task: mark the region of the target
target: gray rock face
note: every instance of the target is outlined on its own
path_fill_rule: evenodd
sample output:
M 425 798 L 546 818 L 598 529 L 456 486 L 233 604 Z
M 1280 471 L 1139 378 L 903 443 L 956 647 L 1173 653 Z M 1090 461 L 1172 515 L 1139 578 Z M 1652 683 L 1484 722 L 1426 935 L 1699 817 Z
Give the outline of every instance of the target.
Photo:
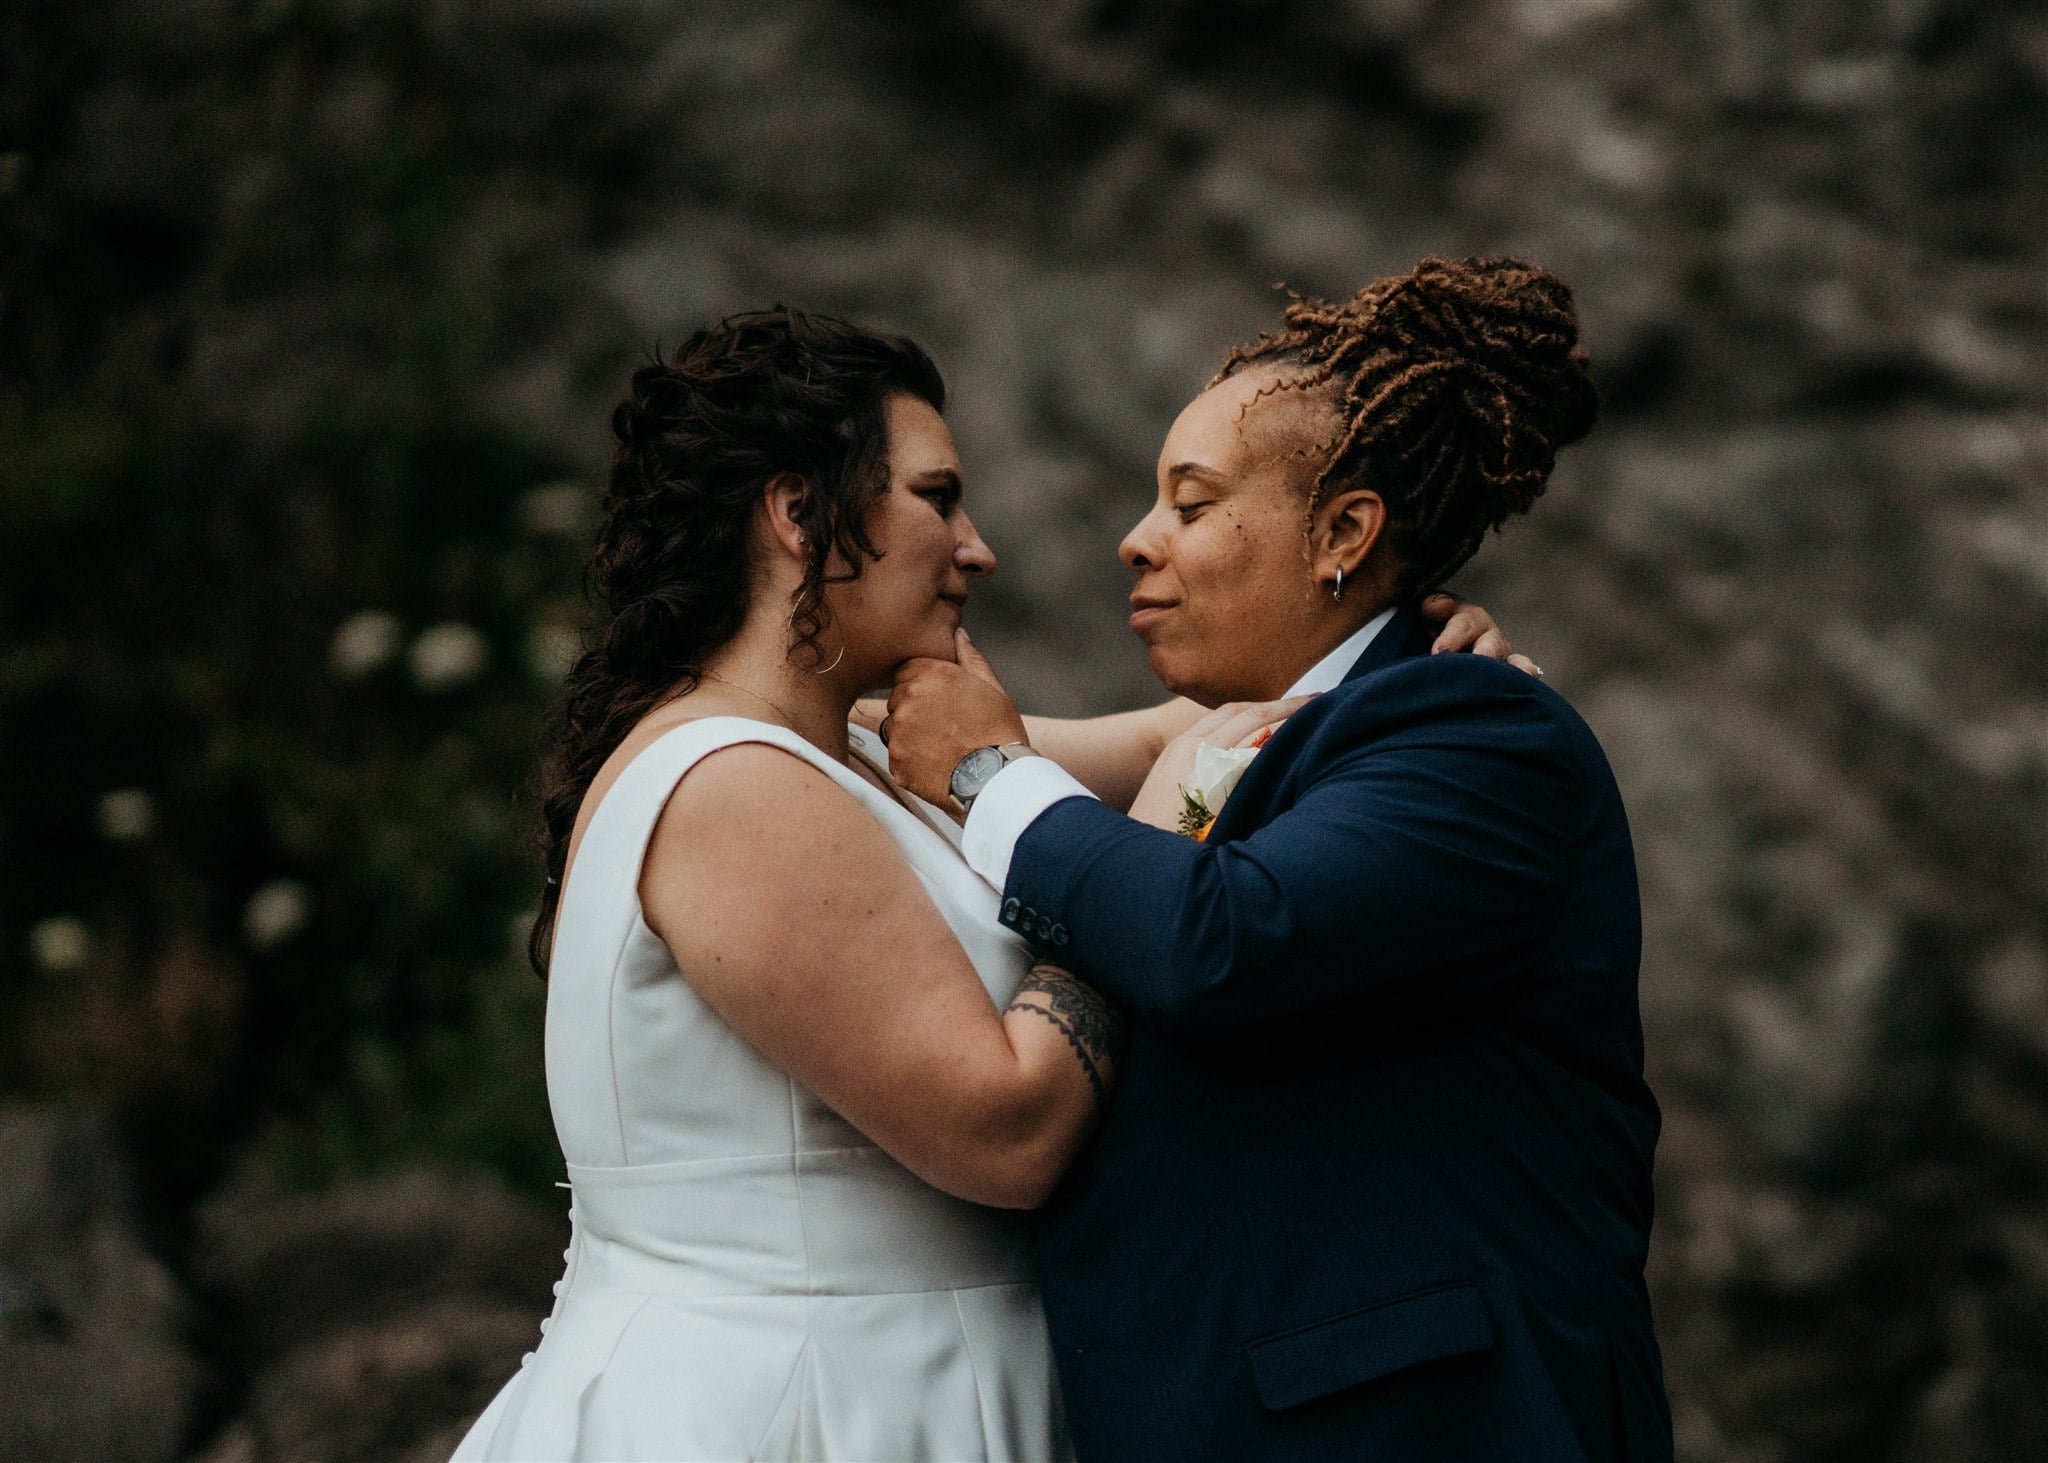
M 521 1354 L 537 1341 L 532 1306 L 494 1305 L 471 1298 L 430 1301 L 381 1320 L 337 1327 L 290 1351 L 258 1376 L 245 1412 L 206 1450 L 201 1463 L 442 1463 L 452 1452 L 470 1422 L 511 1375 Z
M 202 1206 L 194 1252 L 194 1286 L 229 1319 L 234 1347 L 259 1365 L 348 1327 L 398 1317 L 429 1299 L 470 1298 L 527 1307 L 530 1325 L 547 1312 L 548 1284 L 559 1275 L 569 1231 L 565 1212 L 549 1215 L 482 1175 L 413 1168 L 311 1194 L 269 1192 L 259 1186 L 229 1189 Z
M 463 1430 L 537 1343 L 568 1238 L 567 1213 L 549 1214 L 481 1175 L 415 1168 L 310 1194 L 284 1194 L 253 1187 L 225 1191 L 202 1207 L 194 1252 L 197 1289 L 220 1316 L 247 1388 L 242 1414 L 208 1449 L 207 1463 L 332 1463 L 446 1456 Z
M 193 1419 L 203 1372 L 186 1345 L 187 1307 L 170 1272 L 147 1248 L 137 1228 L 127 1161 L 107 1122 L 89 1109 L 0 1104 L 0 1376 L 5 1378 L 7 1401 L 0 1409 L 0 1460 L 104 1459 L 119 1463 L 165 1463 L 179 1456 Z

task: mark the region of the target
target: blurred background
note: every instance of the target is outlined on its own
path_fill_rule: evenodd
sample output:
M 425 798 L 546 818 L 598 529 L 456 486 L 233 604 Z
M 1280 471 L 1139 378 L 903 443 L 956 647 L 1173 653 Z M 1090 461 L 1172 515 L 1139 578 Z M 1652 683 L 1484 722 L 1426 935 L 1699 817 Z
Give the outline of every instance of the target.
M 1539 505 L 1461 579 L 1590 718 L 1630 801 L 1644 882 L 1649 1073 L 1667 1109 L 1653 1278 L 1682 1459 L 1695 1463 L 2048 1457 L 2048 15 L 1995 0 L 916 0 L 25 0 L 0 9 L 0 1368 L 0 1457 L 221 1463 L 438 1458 L 536 1338 L 566 1227 L 539 1065 L 543 991 L 519 952 L 538 879 L 528 790 L 553 689 L 581 625 L 579 567 L 624 374 L 654 345 L 728 310 L 786 300 L 912 331 L 946 367 L 976 520 L 1004 562 L 969 621 L 1027 706 L 1077 714 L 1137 705 L 1156 690 L 1126 630 L 1114 543 L 1147 502 L 1156 444 L 1228 346 L 1277 318 L 1276 282 L 1339 295 L 1428 253 L 1526 253 L 1574 284 L 1608 409 Z

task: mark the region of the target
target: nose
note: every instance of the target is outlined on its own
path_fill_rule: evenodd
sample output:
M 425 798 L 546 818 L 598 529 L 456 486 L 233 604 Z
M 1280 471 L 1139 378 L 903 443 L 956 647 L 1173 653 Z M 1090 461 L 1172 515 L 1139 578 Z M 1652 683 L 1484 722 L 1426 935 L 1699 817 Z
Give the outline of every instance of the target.
M 996 557 L 983 540 L 964 512 L 961 516 L 962 532 L 956 543 L 955 562 L 960 569 L 971 576 L 985 576 L 993 573 L 997 565 Z
M 1118 555 L 1125 567 L 1138 574 L 1160 566 L 1164 557 L 1160 542 L 1161 510 L 1156 507 L 1138 521 L 1119 544 Z

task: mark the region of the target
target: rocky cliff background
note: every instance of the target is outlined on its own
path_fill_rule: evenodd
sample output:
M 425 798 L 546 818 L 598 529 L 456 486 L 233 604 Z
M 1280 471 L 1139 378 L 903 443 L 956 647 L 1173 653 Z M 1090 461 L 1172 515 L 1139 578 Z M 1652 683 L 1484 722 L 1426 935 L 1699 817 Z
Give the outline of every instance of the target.
M 0 1090 L 0 1457 L 238 1462 L 439 1457 L 536 1335 L 563 1230 L 537 1055 L 540 991 L 515 949 L 535 881 L 522 798 L 551 684 L 578 627 L 578 568 L 612 400 L 635 357 L 713 314 L 782 299 L 911 330 L 948 368 L 977 519 L 1005 565 L 971 612 L 977 634 L 1029 704 L 1071 713 L 1133 705 L 1154 689 L 1123 627 L 1113 543 L 1146 502 L 1157 441 L 1224 348 L 1274 317 L 1274 282 L 1335 294 L 1429 253 L 1523 252 L 1574 283 L 1609 409 L 1539 503 L 1463 579 L 1595 724 L 1629 797 L 1645 884 L 1650 1072 L 1668 1110 L 1653 1277 L 1682 1456 L 1688 1463 L 2020 1459 L 2048 1456 L 2048 18 L 2019 2 L 1754 0 L 915 0 L 85 0 L 0 10 Z

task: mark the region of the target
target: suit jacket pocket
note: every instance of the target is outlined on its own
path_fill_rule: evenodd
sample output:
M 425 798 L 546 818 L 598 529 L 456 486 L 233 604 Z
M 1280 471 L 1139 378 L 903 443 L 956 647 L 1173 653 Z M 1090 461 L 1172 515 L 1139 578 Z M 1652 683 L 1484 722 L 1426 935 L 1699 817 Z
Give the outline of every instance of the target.
M 1259 1397 L 1268 1411 L 1290 1408 L 1352 1386 L 1384 1377 L 1424 1362 L 1485 1351 L 1495 1344 L 1494 1326 L 1476 1284 L 1465 1283 L 1400 1298 L 1317 1325 L 1253 1343 L 1247 1350 Z

